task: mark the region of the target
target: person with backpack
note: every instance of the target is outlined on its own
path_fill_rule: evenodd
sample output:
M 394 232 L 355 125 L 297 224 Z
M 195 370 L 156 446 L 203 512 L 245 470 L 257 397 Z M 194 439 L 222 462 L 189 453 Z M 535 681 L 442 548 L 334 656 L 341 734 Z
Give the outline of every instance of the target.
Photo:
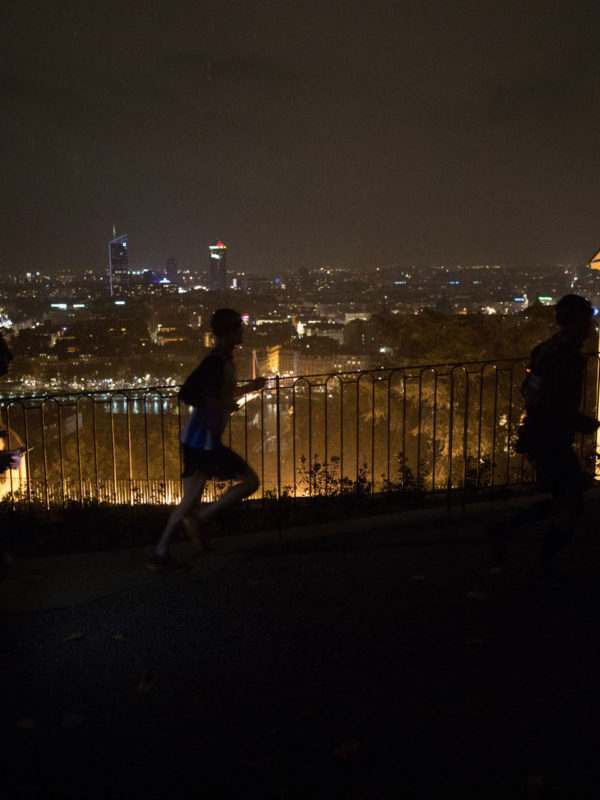
M 233 357 L 234 348 L 243 342 L 243 322 L 240 314 L 233 309 L 221 308 L 212 315 L 211 326 L 217 344 L 186 380 L 179 393 L 182 402 L 193 407 L 193 412 L 181 436 L 183 455 L 183 498 L 171 514 L 147 567 L 156 572 L 174 572 L 184 570 L 188 566 L 173 559 L 169 553 L 170 540 L 180 522 L 198 548 L 207 549 L 204 531 L 209 520 L 255 492 L 259 486 L 258 476 L 243 458 L 222 443 L 221 439 L 230 414 L 238 408 L 235 398 L 264 388 L 265 378 L 258 378 L 237 388 Z M 205 484 L 209 478 L 238 481 L 212 504 L 200 504 Z
M 537 345 L 531 353 L 530 365 L 522 387 L 525 410 L 518 433 L 516 451 L 525 455 L 535 468 L 543 488 L 552 495 L 552 499 L 539 502 L 489 526 L 488 530 L 498 566 L 503 566 L 506 559 L 508 542 L 512 534 L 525 525 L 547 519 L 548 523 L 537 559 L 529 568 L 530 576 L 549 585 L 559 582 L 552 569 L 555 558 L 568 540 L 582 514 L 585 478 L 573 447 L 576 433 L 591 434 L 600 426 L 597 420 L 580 412 L 585 365 L 581 349 L 593 330 L 593 308 L 587 299 L 570 293 L 556 304 L 556 322 L 560 330 L 547 340 Z

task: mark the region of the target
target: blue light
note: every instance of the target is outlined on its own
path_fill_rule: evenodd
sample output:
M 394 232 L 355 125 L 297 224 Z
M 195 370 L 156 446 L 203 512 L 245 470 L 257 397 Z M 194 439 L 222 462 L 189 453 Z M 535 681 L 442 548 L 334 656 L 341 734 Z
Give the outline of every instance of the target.
M 514 300 L 516 302 L 524 302 L 524 298 L 522 297 L 515 297 Z
M 598 308 L 594 306 L 592 308 L 594 317 L 600 313 Z

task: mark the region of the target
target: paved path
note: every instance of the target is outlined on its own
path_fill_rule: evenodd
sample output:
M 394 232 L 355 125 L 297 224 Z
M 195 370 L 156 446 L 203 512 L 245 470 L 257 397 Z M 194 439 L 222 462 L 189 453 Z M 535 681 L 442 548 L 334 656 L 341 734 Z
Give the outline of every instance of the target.
M 598 723 L 598 636 L 600 540 L 594 532 L 600 501 L 589 503 L 582 535 L 571 547 L 562 563 L 575 582 L 570 591 L 544 591 L 492 574 L 478 516 L 447 521 L 432 514 L 393 519 L 345 523 L 325 537 L 317 529 L 283 542 L 260 539 L 222 543 L 223 551 L 199 562 L 187 577 L 151 575 L 140 566 L 144 551 L 45 559 L 21 565 L 0 590 L 5 635 L 22 639 L 19 652 L 1 657 L 6 765 L 2 776 L 7 798 L 233 797 L 280 798 L 599 798 Z

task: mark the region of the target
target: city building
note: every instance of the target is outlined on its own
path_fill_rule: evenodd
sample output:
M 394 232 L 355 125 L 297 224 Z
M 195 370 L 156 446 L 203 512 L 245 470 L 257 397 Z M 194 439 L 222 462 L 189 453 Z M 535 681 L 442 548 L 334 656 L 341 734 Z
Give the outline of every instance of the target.
M 176 258 L 170 257 L 166 262 L 166 277 L 172 284 L 176 284 L 178 281 L 178 262 Z
M 130 277 L 128 265 L 128 235 L 125 234 L 110 241 L 109 246 L 109 271 L 110 291 L 112 297 L 116 289 L 126 288 L 129 285 Z
M 269 276 L 246 276 L 244 282 L 244 287 L 247 293 L 255 295 L 263 295 L 270 294 L 280 289 L 280 278 Z
M 266 376 L 279 374 L 284 377 L 307 375 L 319 375 L 333 373 L 366 370 L 372 368 L 373 364 L 372 358 L 367 354 L 356 353 L 343 351 L 333 352 L 316 352 L 292 345 L 273 345 L 265 348 L 258 352 L 257 359 L 260 373 Z
M 209 289 L 213 291 L 222 291 L 227 288 L 226 245 L 220 240 L 218 240 L 209 246 L 209 262 L 208 279 Z
M 179 325 L 171 324 L 163 325 L 159 323 L 157 327 L 156 340 L 159 345 L 163 346 L 169 344 L 186 344 L 189 339 L 189 329 L 184 325 Z

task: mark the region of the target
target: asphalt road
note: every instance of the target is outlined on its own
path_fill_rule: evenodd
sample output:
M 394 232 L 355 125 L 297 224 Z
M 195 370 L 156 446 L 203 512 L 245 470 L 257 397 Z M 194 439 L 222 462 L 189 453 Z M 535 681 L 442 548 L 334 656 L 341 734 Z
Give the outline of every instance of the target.
M 21 640 L 18 652 L 0 656 L 4 734 L 2 781 L 4 798 L 151 798 L 155 797 L 246 798 L 596 798 L 600 797 L 598 651 L 600 540 L 594 533 L 600 502 L 589 505 L 583 532 L 561 561 L 572 588 L 551 592 L 493 572 L 479 519 L 454 522 L 446 542 L 399 536 L 397 527 L 373 525 L 373 530 L 286 543 L 271 543 L 206 558 L 186 576 L 148 576 L 139 565 L 140 583 L 79 604 L 0 616 L 4 636 Z M 516 548 L 523 557 L 535 544 Z

